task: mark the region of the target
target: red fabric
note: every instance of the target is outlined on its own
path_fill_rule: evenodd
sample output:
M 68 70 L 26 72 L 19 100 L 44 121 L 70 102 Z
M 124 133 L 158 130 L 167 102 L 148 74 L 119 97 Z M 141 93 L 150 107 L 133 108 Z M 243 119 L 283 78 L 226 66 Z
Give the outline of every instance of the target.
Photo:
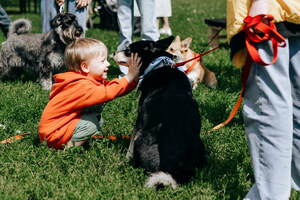
M 273 64 L 276 62 L 278 54 L 278 47 L 282 47 L 286 46 L 285 39 L 285 38 L 278 33 L 275 24 L 271 21 L 273 20 L 273 16 L 269 15 L 258 15 L 254 17 L 249 16 L 244 19 L 245 25 L 242 30 L 246 33 L 246 47 L 249 54 L 253 61 L 262 65 L 268 65 Z M 264 41 L 268 41 L 271 40 L 272 42 L 273 49 L 273 53 L 274 55 L 272 60 L 271 63 L 266 63 L 261 59 L 257 50 L 254 45 L 254 43 L 259 43 Z M 267 20 L 269 24 L 269 25 L 265 24 L 262 20 Z M 263 34 L 258 34 L 259 32 Z
M 52 88 L 50 95 L 50 100 L 45 108 L 40 121 L 38 129 L 40 139 L 43 141 L 47 141 L 48 146 L 51 147 L 61 149 L 62 145 L 67 143 L 71 138 L 76 125 L 80 119 L 82 110 L 87 107 L 103 103 L 125 94 L 136 87 L 136 83 L 132 82 L 130 85 L 125 77 L 119 79 L 115 79 L 111 81 L 106 80 L 98 81 L 81 73 L 71 72 L 65 72 L 67 73 L 58 74 L 54 76 L 55 83 Z

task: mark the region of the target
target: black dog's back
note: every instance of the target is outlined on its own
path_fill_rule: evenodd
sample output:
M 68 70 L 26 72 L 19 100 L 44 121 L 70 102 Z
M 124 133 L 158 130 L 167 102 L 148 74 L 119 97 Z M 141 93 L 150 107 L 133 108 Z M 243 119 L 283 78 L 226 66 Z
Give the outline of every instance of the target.
M 150 172 L 162 171 L 170 174 L 178 183 L 183 183 L 190 179 L 194 172 L 196 167 L 201 167 L 205 162 L 204 146 L 199 136 L 201 125 L 201 121 L 197 102 L 193 99 L 191 86 L 186 75 L 182 72 L 169 66 L 165 66 L 150 73 L 145 77 L 140 87 L 141 93 L 139 104 L 138 116 L 136 124 L 136 140 L 134 144 L 134 159 L 136 166 L 141 167 Z

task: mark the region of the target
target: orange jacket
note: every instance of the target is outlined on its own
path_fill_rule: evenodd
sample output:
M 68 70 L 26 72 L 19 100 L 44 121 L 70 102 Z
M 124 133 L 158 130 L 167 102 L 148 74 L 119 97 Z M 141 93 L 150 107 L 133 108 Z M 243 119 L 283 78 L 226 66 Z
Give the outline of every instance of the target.
M 66 72 L 54 76 L 55 83 L 52 88 L 50 95 L 50 100 L 44 110 L 39 125 L 38 130 L 39 136 L 41 141 L 47 141 L 48 146 L 60 149 L 64 143 L 65 144 L 71 139 L 74 130 L 81 117 L 81 113 L 84 108 L 109 101 L 128 92 L 136 87 L 136 83 L 132 82 L 130 85 L 125 77 L 118 79 L 114 79 L 110 81 L 106 80 L 98 81 L 92 78 L 76 72 Z

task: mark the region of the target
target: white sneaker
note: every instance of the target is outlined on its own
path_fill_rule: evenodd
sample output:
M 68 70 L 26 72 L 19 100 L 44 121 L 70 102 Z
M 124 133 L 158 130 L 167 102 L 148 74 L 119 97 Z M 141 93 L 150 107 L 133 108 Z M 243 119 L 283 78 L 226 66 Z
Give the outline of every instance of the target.
M 172 32 L 170 28 L 166 29 L 162 28 L 160 29 L 159 30 L 160 35 L 161 34 L 165 34 L 169 36 L 173 35 L 172 34 Z

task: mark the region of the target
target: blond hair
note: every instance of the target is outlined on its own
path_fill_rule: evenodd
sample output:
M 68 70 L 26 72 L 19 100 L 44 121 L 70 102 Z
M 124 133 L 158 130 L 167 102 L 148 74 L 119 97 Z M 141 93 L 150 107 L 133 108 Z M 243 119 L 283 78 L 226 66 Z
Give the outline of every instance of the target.
M 64 60 L 68 71 L 74 71 L 79 72 L 81 71 L 80 64 L 84 62 L 89 60 L 97 56 L 107 56 L 107 48 L 104 43 L 98 40 L 90 38 L 81 38 L 77 39 L 66 47 L 64 55 Z

